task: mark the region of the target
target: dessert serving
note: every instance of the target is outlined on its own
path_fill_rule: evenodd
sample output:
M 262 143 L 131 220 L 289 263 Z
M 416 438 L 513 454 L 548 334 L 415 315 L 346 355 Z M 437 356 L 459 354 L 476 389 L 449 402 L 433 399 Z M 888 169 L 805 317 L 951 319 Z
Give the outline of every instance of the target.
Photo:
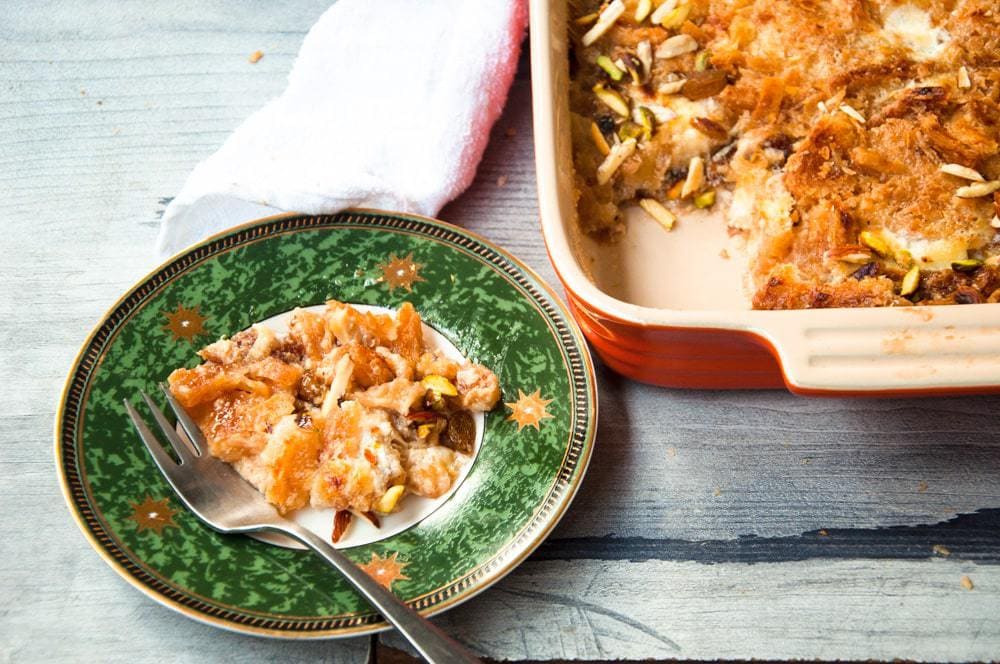
M 627 230 L 623 209 L 636 204 L 668 230 L 695 209 L 708 209 L 741 240 L 748 262 L 746 286 L 754 309 L 785 309 L 997 302 L 1000 298 L 1000 9 L 990 0 L 892 2 L 777 0 L 615 0 L 603 3 L 571 3 L 571 125 L 579 223 L 586 235 L 615 243 Z
M 379 515 L 393 512 L 407 492 L 434 499 L 447 493 L 474 452 L 476 428 L 472 413 L 489 411 L 501 397 L 497 377 L 482 365 L 457 361 L 425 347 L 420 316 L 410 304 L 403 304 L 394 316 L 363 311 L 334 300 L 320 313 L 299 309 L 292 313 L 287 334 L 279 335 L 265 325 L 258 325 L 199 350 L 203 363 L 191 369 L 177 369 L 168 378 L 170 390 L 203 431 L 211 454 L 228 462 L 284 514 L 309 506 L 336 509 L 332 537 L 337 542 L 349 526 L 352 513 L 363 516 L 378 526 Z

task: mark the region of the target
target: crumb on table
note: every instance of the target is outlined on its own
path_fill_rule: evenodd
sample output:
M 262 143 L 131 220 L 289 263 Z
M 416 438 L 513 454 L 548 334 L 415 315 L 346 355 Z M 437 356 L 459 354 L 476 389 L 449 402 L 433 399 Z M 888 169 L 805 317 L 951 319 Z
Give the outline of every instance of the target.
M 252 64 L 254 64 L 261 60 L 264 55 L 261 50 L 256 50 L 249 56 L 248 61 Z
M 970 577 L 966 575 L 962 575 L 960 579 L 960 583 L 962 587 L 970 591 L 974 589 L 974 585 Z

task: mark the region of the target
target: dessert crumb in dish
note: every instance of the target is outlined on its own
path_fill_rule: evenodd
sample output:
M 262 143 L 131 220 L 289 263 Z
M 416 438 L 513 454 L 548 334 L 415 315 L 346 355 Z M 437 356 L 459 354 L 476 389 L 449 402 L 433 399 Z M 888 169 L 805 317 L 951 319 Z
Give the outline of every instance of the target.
M 420 316 L 410 304 L 403 304 L 395 316 L 361 311 L 342 302 L 330 301 L 321 313 L 298 309 L 292 313 L 287 334 L 280 335 L 261 324 L 209 345 L 197 352 L 204 362 L 191 369 L 179 368 L 168 376 L 169 389 L 204 432 L 211 455 L 228 462 L 284 515 L 307 506 L 335 509 L 334 541 L 344 534 L 353 514 L 361 515 L 378 525 L 379 515 L 393 512 L 407 493 L 435 499 L 447 493 L 474 452 L 476 431 L 473 413 L 489 411 L 500 399 L 499 380 L 488 368 L 468 361 L 460 362 L 425 347 Z
M 1000 16 L 994 0 L 859 1 L 803 2 L 784 0 L 615 0 L 608 2 L 571 2 L 571 120 L 579 228 L 593 238 L 615 243 L 627 231 L 623 208 L 636 205 L 669 232 L 696 209 L 712 210 L 731 233 L 744 237 L 749 261 L 746 286 L 755 309 L 782 309 L 1000 302 Z

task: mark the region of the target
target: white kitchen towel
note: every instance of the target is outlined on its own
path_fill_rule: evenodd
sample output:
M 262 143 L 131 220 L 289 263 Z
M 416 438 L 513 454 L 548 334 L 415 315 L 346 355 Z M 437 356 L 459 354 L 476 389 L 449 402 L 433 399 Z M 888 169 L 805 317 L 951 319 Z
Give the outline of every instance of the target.
M 500 114 L 516 68 L 527 19 L 525 0 L 339 0 L 322 15 L 304 39 L 285 91 L 243 122 L 215 154 L 198 164 L 164 214 L 158 244 L 160 255 L 169 255 L 209 235 L 274 210 L 329 214 L 348 207 L 373 207 L 433 216 L 471 183 L 494 122 Z

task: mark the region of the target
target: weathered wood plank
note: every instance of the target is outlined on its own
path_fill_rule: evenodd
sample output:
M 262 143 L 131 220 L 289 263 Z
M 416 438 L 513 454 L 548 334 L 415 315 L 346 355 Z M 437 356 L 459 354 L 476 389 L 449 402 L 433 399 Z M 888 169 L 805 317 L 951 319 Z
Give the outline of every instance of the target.
M 1000 505 L 998 397 L 876 401 L 802 399 L 780 392 L 709 393 L 663 390 L 635 384 L 601 371 L 601 428 L 591 471 L 552 544 L 494 589 L 440 620 L 492 658 L 794 657 L 968 659 L 1000 657 L 997 625 L 1000 566 L 928 558 L 930 545 L 948 541 L 959 559 L 996 560 L 995 539 L 974 533 L 940 524 L 960 513 L 984 520 Z M 0 250 L 0 446 L 0 483 L 6 503 L 0 514 L 0 584 L 8 600 L 0 611 L 0 658 L 27 661 L 221 659 L 236 651 L 256 659 L 361 661 L 365 644 L 285 644 L 229 635 L 174 615 L 129 588 L 90 550 L 68 517 L 52 475 L 51 424 L 57 395 L 74 354 L 92 325 L 126 288 L 157 263 L 152 248 L 164 199 L 175 193 L 195 163 L 215 149 L 233 128 L 265 99 L 279 93 L 301 38 L 328 0 L 287 3 L 180 2 L 122 5 L 101 0 L 82 8 L 67 1 L 7 3 L 0 29 Z M 499 242 L 555 283 L 537 227 L 528 81 L 523 68 L 473 187 L 440 215 Z M 921 525 L 900 539 L 882 528 Z M 975 579 L 972 593 L 957 586 L 962 572 Z M 256 66 L 245 59 L 256 48 L 266 53 Z M 829 547 L 818 543 L 818 529 L 829 529 Z M 745 543 L 748 534 L 763 540 L 757 549 Z M 891 558 L 927 555 L 924 561 Z M 676 652 L 659 635 L 681 646 Z
M 625 566 L 601 561 L 529 562 L 494 588 L 435 621 L 481 653 L 502 653 L 503 659 L 615 659 L 622 653 L 640 652 L 647 658 L 695 660 L 746 659 L 867 660 L 962 661 L 995 659 L 1000 653 L 1000 602 L 996 594 L 1000 580 L 1000 569 L 951 560 L 919 562 L 869 561 L 815 561 L 755 565 L 652 561 Z M 975 586 L 971 592 L 960 584 L 961 575 L 969 575 Z M 384 642 L 400 649 L 408 647 L 392 634 Z

